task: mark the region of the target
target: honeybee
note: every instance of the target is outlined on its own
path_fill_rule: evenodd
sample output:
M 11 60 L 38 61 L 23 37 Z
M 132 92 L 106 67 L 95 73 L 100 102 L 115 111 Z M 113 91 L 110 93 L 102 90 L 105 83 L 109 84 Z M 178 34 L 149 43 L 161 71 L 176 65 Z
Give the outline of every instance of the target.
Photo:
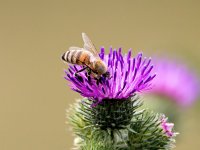
M 76 77 L 78 74 L 79 73 L 85 70 L 87 70 L 88 79 L 89 78 L 91 74 L 98 82 L 101 76 L 108 77 L 108 78 L 110 77 L 110 73 L 107 70 L 107 65 L 103 62 L 99 56 L 97 51 L 94 45 L 89 38 L 85 33 L 82 33 L 82 38 L 84 43 L 84 47 L 83 48 L 75 47 L 70 47 L 69 50 L 62 55 L 62 59 L 63 61 L 68 63 L 80 65 L 85 66 L 80 70 L 79 70 L 75 73 Z

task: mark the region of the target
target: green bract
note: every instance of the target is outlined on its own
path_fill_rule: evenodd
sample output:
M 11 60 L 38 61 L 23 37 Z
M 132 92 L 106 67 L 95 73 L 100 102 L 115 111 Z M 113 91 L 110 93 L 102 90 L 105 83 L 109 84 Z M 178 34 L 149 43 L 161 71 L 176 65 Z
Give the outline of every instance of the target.
M 72 126 L 77 137 L 75 141 L 75 147 L 80 150 L 136 150 L 151 149 L 155 150 L 160 149 L 171 149 L 175 141 L 173 136 L 171 137 L 167 136 L 164 130 L 161 125 L 161 121 L 162 115 L 147 111 L 138 109 L 142 104 L 142 103 L 135 94 L 134 96 L 128 99 L 119 101 L 115 100 L 106 100 L 101 103 L 95 107 L 91 107 L 92 100 L 84 99 L 79 101 L 71 108 L 69 116 L 69 120 Z

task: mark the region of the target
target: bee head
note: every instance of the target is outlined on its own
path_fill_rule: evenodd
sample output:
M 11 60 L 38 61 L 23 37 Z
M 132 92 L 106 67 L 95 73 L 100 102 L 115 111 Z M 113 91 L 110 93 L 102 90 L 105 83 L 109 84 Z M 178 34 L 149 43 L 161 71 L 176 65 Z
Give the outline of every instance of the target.
M 111 77 L 110 76 L 110 72 L 107 71 L 107 72 L 103 74 L 103 77 L 108 78 L 110 79 Z

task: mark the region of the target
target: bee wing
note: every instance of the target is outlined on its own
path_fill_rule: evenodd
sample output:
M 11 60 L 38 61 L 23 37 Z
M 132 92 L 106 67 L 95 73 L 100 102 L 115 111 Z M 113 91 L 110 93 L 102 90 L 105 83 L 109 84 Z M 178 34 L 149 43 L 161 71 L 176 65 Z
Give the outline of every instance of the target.
M 83 50 L 83 48 L 77 47 L 69 47 L 69 51 L 72 50 Z
M 84 42 L 84 49 L 85 49 L 91 52 L 95 57 L 99 57 L 98 53 L 94 45 L 87 35 L 85 34 L 87 33 L 82 33 L 82 37 Z
M 88 51 L 88 50 L 83 48 L 77 47 L 72 46 L 71 48 L 70 46 L 68 51 L 72 51 L 73 50 L 78 51 L 76 50 Z

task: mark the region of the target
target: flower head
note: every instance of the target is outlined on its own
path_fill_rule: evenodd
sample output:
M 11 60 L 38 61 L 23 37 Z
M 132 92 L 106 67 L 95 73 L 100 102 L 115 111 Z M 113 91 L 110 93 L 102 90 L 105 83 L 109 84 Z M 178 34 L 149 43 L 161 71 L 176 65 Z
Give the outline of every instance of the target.
M 177 103 L 182 106 L 187 106 L 193 103 L 197 98 L 199 90 L 198 83 L 198 81 L 194 74 L 186 67 L 169 60 L 163 59 L 159 59 L 154 63 L 155 65 L 155 70 L 157 74 L 156 78 L 153 82 L 154 86 L 150 92 L 156 94 L 162 95 L 167 97 L 173 100 Z
M 105 99 L 124 99 L 128 98 L 138 92 L 149 89 L 151 85 L 151 81 L 156 75 L 151 73 L 153 66 L 151 63 L 151 59 L 145 59 L 147 58 L 142 59 L 142 54 L 140 53 L 134 58 L 131 57 L 131 49 L 124 57 L 121 53 L 121 48 L 118 50 L 113 50 L 111 47 L 109 54 L 107 55 L 104 54 L 104 48 L 101 48 L 101 52 L 100 52 L 99 56 L 106 64 L 108 68 L 108 72 L 110 73 L 111 78 L 101 77 L 102 83 L 97 84 L 95 79 L 88 80 L 87 74 L 85 71 L 81 72 L 77 76 L 73 75 L 79 70 L 83 68 L 83 66 L 75 65 L 70 65 L 68 71 L 65 71 L 66 74 L 65 79 L 70 82 L 70 87 L 75 91 L 79 93 L 83 96 L 93 100 L 98 103 Z
M 177 136 L 175 135 L 179 134 L 172 131 L 174 126 L 174 124 L 172 123 L 168 123 L 167 120 L 169 119 L 164 116 L 166 115 L 162 115 L 161 118 L 161 127 L 167 136 L 170 137 Z

